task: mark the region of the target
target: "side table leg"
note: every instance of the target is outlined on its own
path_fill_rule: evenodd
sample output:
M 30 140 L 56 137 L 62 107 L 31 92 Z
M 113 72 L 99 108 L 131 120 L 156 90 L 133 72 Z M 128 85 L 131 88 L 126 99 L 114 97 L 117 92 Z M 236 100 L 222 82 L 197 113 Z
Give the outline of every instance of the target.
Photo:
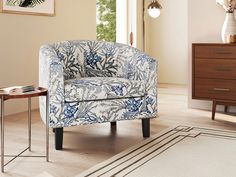
M 47 92 L 46 99 L 46 161 L 49 162 L 49 116 L 48 118 L 49 114 L 49 97 Z
M 1 172 L 4 172 L 4 98 L 2 95 L 1 100 Z
M 31 151 L 31 98 L 28 98 L 28 137 L 29 135 L 28 139 L 29 147 L 29 151 Z

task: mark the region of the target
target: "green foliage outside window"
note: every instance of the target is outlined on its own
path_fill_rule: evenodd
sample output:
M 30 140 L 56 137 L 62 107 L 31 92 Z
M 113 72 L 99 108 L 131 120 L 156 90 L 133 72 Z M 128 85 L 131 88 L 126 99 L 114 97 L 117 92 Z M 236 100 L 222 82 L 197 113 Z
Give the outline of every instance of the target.
M 98 17 L 97 24 L 97 39 L 99 40 L 115 42 L 116 40 L 116 0 L 97 0 L 97 19 Z

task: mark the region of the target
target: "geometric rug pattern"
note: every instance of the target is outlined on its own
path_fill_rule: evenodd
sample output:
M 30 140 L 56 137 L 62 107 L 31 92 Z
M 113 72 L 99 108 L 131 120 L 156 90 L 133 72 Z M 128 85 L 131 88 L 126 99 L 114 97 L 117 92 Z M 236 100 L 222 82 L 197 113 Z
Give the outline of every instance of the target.
M 120 153 L 77 176 L 78 177 L 99 177 L 119 176 L 136 177 L 146 177 L 144 176 L 153 177 L 179 177 L 177 176 L 185 177 L 189 176 L 193 177 L 197 176 L 206 177 L 212 176 L 216 177 L 227 176 L 236 176 L 236 132 L 230 131 L 207 128 L 186 126 L 179 126 L 167 129 Z

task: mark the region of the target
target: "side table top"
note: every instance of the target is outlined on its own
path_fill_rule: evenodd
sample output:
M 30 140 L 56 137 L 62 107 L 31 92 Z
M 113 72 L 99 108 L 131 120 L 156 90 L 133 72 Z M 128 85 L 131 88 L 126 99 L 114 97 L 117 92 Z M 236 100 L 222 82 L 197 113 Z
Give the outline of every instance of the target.
M 0 97 L 4 99 L 5 100 L 10 99 L 27 98 L 34 97 L 43 96 L 47 95 L 47 91 L 49 91 L 45 88 L 41 87 L 35 87 L 35 90 L 34 91 L 24 92 L 9 92 L 9 87 L 7 88 L 0 88 Z M 13 89 L 14 89 L 14 87 L 10 87 Z

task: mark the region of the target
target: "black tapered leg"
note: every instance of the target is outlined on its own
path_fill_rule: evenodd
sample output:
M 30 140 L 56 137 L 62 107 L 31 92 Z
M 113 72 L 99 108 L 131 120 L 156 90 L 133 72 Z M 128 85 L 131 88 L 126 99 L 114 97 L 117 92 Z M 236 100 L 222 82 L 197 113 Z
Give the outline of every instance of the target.
M 55 133 L 55 128 L 52 129 L 53 133 Z
M 62 150 L 63 146 L 63 128 L 56 128 L 54 129 L 55 133 L 55 149 L 58 150 Z
M 111 122 L 111 124 L 110 122 L 111 126 L 116 126 L 118 124 L 115 122 Z
M 145 138 L 150 137 L 150 118 L 145 118 L 147 119 L 142 119 L 142 127 L 143 137 Z

